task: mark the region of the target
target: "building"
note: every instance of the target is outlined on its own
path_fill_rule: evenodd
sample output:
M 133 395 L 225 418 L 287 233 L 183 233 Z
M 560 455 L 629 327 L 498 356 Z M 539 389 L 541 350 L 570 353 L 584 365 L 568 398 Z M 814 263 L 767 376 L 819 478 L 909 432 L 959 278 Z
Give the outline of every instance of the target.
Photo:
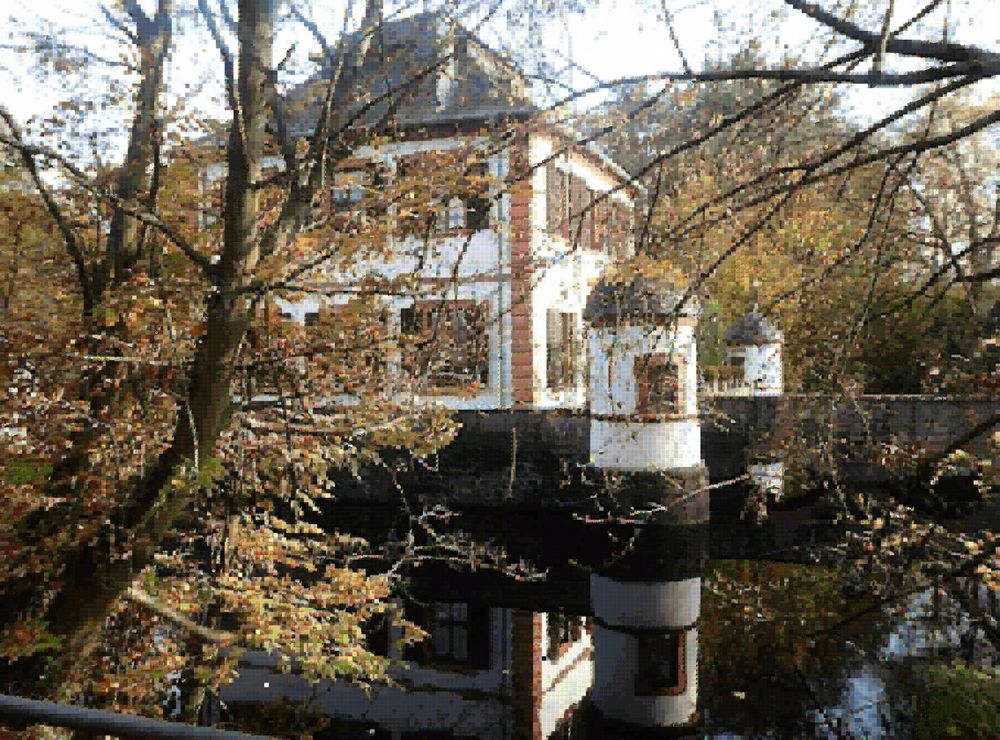
M 307 324 L 324 313 L 342 310 L 351 298 L 337 288 L 371 279 L 406 278 L 407 291 L 382 300 L 387 333 L 401 338 L 434 335 L 436 350 L 427 357 L 404 349 L 388 356 L 381 371 L 387 379 L 386 392 L 431 400 L 454 410 L 583 409 L 587 402 L 586 342 L 582 316 L 589 292 L 610 263 L 633 254 L 631 235 L 636 196 L 625 172 L 595 150 L 581 144 L 539 112 L 528 97 L 526 80 L 510 62 L 440 13 L 423 13 L 385 23 L 372 40 L 355 88 L 342 103 L 345 117 L 356 113 L 355 128 L 388 134 L 384 143 L 358 145 L 336 175 L 335 203 L 348 217 L 361 209 L 368 189 L 393 194 L 384 212 L 367 215 L 389 224 L 386 254 L 340 269 L 328 268 L 317 281 L 329 288 L 327 296 L 280 302 L 282 314 Z M 289 95 L 295 131 L 305 136 L 316 118 L 328 76 L 326 69 Z M 392 106 L 379 98 L 378 90 L 394 90 Z M 416 70 L 431 70 L 409 85 L 407 75 Z M 436 188 L 442 177 L 454 184 Z

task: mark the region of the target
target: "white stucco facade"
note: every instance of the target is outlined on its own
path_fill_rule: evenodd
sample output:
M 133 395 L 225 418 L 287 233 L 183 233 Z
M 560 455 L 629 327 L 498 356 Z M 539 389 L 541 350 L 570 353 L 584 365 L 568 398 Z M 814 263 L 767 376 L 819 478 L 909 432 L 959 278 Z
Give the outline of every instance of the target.
M 668 727 L 688 724 L 696 716 L 698 691 L 698 632 L 696 625 L 700 614 L 701 578 L 694 577 L 678 581 L 648 582 L 622 582 L 597 574 L 591 574 L 591 599 L 597 624 L 594 631 L 594 681 L 591 695 L 598 710 L 607 717 L 642 727 Z M 642 667 L 643 635 L 652 636 L 665 632 L 677 634 L 678 645 L 676 686 L 656 691 L 642 689 L 639 677 Z
M 348 269 L 336 272 L 329 268 L 315 280 L 330 290 L 323 298 L 310 295 L 275 300 L 281 313 L 302 324 L 309 315 L 348 299 L 337 295 L 337 286 L 347 287 L 369 277 L 380 280 L 404 277 L 421 283 L 421 299 L 472 301 L 489 306 L 489 382 L 472 393 L 451 394 L 403 387 L 388 381 L 385 388 L 399 400 L 440 405 L 452 409 L 486 410 L 512 408 L 514 402 L 512 358 L 514 282 L 527 280 L 527 299 L 530 305 L 529 344 L 531 348 L 531 406 L 539 409 L 586 408 L 588 380 L 586 330 L 581 316 L 591 289 L 608 267 L 608 255 L 593 249 L 571 247 L 567 240 L 546 230 L 546 163 L 557 146 L 566 146 L 551 135 L 531 133 L 527 141 L 531 188 L 527 220 L 531 270 L 526 276 L 512 272 L 512 220 L 510 188 L 503 186 L 510 174 L 510 151 L 498 151 L 487 158 L 488 173 L 498 189 L 498 197 L 491 198 L 490 227 L 453 235 L 436 233 L 425 240 L 412 235 L 392 242 L 388 257 L 362 259 Z M 578 351 L 572 383 L 553 389 L 546 384 L 547 313 L 554 310 L 574 317 Z M 383 145 L 377 152 L 367 147 L 356 152 L 358 159 L 379 160 L 392 172 L 400 159 L 425 153 L 451 151 L 465 147 L 486 148 L 489 142 L 479 136 L 456 136 Z M 555 167 L 584 180 L 595 195 L 614 190 L 619 182 L 601 162 L 578 152 L 558 156 Z M 383 302 L 398 326 L 398 312 L 414 302 L 404 298 L 384 298 Z M 624 190 L 611 193 L 607 198 L 630 209 L 633 203 Z M 334 402 L 351 403 L 354 399 L 340 396 Z M 398 370 L 398 363 L 389 362 L 389 370 Z

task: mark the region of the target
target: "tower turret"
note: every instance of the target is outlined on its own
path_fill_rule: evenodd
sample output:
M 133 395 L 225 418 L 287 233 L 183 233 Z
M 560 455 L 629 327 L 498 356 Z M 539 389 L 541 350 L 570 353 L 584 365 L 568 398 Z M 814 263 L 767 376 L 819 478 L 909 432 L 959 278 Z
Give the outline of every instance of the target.
M 755 305 L 753 309 L 738 320 L 727 331 L 725 337 L 727 348 L 727 363 L 735 376 L 740 377 L 752 396 L 774 396 L 783 394 L 783 377 L 782 356 L 783 334 L 772 321 L 762 314 Z

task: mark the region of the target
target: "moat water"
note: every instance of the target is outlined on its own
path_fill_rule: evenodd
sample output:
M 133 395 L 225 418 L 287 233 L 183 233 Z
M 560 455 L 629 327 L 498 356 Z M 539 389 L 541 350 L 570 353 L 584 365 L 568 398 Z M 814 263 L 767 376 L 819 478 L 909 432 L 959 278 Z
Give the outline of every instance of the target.
M 237 681 L 223 689 L 213 719 L 250 732 L 344 738 L 582 738 L 668 736 L 727 737 L 898 737 L 912 734 L 920 666 L 956 657 L 975 665 L 992 665 L 995 659 L 988 639 L 944 590 L 917 591 L 882 603 L 842 590 L 827 568 L 778 561 L 767 556 L 781 527 L 765 530 L 731 518 L 691 525 L 613 525 L 570 515 L 463 513 L 438 523 L 435 530 L 453 543 L 475 543 L 503 553 L 506 569 L 459 567 L 429 560 L 412 564 L 399 584 L 396 609 L 425 628 L 430 637 L 418 646 L 399 646 L 390 625 L 372 625 L 369 644 L 399 661 L 392 685 L 308 684 L 297 676 L 275 673 L 266 655 L 248 655 Z M 411 523 L 400 511 L 344 507 L 329 515 L 339 530 L 366 537 L 376 550 L 407 536 Z M 766 541 L 763 547 L 752 548 L 756 536 Z M 384 560 L 372 559 L 371 568 L 384 567 Z

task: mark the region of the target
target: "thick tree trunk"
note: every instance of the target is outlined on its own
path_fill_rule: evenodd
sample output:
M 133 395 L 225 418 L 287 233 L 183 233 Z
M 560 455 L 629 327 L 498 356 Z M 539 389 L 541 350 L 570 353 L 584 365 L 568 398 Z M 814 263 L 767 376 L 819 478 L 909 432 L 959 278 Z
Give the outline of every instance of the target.
M 274 0 L 240 0 L 238 27 L 240 54 L 238 78 L 239 104 L 233 115 L 228 154 L 229 172 L 226 194 L 226 216 L 219 288 L 213 295 L 206 310 L 205 333 L 190 367 L 187 408 L 180 410 L 172 443 L 143 477 L 132 484 L 130 500 L 116 524 L 132 538 L 128 558 L 116 557 L 110 530 L 97 541 L 77 548 L 65 559 L 66 573 L 46 615 L 51 633 L 62 640 L 60 653 L 51 662 L 35 691 L 55 688 L 94 647 L 111 604 L 125 592 L 135 574 L 152 560 L 153 552 L 193 494 L 193 483 L 175 487 L 170 483 L 187 466 L 205 462 L 212 454 L 222 429 L 230 400 L 232 361 L 250 323 L 250 303 L 243 289 L 251 280 L 260 252 L 254 236 L 259 203 L 253 184 L 260 174 L 266 116 L 265 100 L 267 76 L 271 67 Z M 15 665 L 6 682 L 25 677 Z M 17 615 L 4 613 L 2 625 Z

